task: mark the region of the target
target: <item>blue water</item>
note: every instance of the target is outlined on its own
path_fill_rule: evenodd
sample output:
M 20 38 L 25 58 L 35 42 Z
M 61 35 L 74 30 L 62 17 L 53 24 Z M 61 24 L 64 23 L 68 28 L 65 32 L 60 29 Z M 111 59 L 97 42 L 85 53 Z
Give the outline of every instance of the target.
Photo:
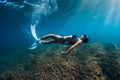
M 4 53 L 11 53 L 17 51 L 18 48 L 20 51 L 28 49 L 33 43 L 34 39 L 31 33 L 30 26 L 32 24 L 36 25 L 36 32 L 38 37 L 40 37 L 46 34 L 52 33 L 56 34 L 65 35 L 69 35 L 73 34 L 80 35 L 85 34 L 89 36 L 90 40 L 90 42 L 108 42 L 116 43 L 119 47 L 120 43 L 119 41 L 120 39 L 119 35 L 120 27 L 120 22 L 119 24 L 120 18 L 120 8 L 119 4 L 120 4 L 119 0 L 68 0 L 25 0 L 0 0 L 0 48 L 1 54 Z

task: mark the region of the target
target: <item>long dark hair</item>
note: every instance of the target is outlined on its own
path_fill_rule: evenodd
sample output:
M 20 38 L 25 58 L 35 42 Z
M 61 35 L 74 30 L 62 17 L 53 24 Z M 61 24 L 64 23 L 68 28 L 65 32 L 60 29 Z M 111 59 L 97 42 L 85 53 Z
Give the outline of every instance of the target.
M 89 39 L 87 35 L 83 35 L 79 38 L 85 43 L 86 43 L 90 40 Z

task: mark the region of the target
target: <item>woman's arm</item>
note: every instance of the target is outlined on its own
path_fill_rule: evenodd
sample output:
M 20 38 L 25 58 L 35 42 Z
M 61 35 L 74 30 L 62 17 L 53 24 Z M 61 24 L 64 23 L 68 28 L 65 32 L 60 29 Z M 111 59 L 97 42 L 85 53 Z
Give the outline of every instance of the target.
M 66 54 L 68 53 L 80 44 L 82 43 L 82 40 L 80 40 L 78 41 L 70 47 L 67 51 L 61 53 Z

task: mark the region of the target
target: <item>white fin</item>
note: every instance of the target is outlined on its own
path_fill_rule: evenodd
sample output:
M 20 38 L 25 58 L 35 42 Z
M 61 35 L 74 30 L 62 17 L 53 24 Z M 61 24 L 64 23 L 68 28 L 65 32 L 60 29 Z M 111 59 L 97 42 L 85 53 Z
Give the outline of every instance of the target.
M 39 40 L 36 34 L 35 26 L 36 27 L 35 25 L 30 25 L 31 29 L 31 32 L 33 36 L 35 39 L 35 40 Z
M 38 45 L 38 43 L 36 42 L 32 43 L 34 44 L 28 49 L 35 49 Z
M 28 49 L 35 49 L 38 45 L 39 43 L 40 45 L 41 41 L 37 36 L 35 27 L 37 26 L 35 25 L 30 25 L 31 29 L 32 36 L 34 37 L 35 41 L 31 47 Z

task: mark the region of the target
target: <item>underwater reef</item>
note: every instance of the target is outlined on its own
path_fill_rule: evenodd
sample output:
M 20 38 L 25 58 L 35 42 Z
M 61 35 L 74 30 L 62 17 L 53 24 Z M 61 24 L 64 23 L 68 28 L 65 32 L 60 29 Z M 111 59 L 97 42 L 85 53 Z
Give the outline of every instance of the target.
M 75 49 L 70 53 L 65 55 L 61 54 L 61 51 L 65 50 L 65 46 L 64 48 L 63 45 L 52 45 L 54 44 L 46 45 L 42 44 L 37 48 L 33 50 L 28 50 L 18 55 L 20 57 L 13 61 L 12 64 L 11 68 L 8 69 L 0 74 L 0 80 L 120 80 L 120 50 L 115 44 L 111 43 L 103 43 L 95 42 L 97 43 L 87 44 L 82 44 Z

